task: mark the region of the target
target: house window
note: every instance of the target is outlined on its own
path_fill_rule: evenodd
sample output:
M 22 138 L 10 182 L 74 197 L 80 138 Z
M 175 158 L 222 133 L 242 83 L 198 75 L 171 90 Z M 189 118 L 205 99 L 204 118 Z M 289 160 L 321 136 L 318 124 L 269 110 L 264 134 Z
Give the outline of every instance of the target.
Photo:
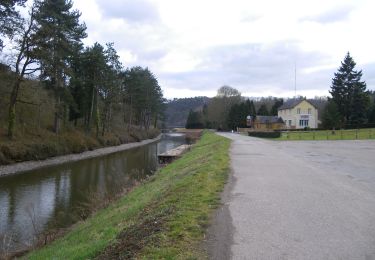
M 289 126 L 293 125 L 292 124 L 292 120 L 289 120 Z
M 308 108 L 308 114 L 311 114 L 312 112 L 311 108 Z
M 297 114 L 301 114 L 301 109 L 299 108 L 297 108 Z
M 302 127 L 308 127 L 309 123 L 309 120 L 299 120 L 299 126 Z

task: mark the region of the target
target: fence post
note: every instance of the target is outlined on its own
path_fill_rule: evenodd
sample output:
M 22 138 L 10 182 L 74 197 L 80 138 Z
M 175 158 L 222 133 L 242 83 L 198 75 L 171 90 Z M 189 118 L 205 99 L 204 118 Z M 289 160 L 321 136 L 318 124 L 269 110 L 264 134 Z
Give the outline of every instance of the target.
M 356 141 L 358 138 L 358 129 L 356 129 Z
M 372 139 L 372 129 L 369 129 L 369 139 Z
M 313 140 L 315 140 L 315 130 L 313 130 Z
M 342 129 L 340 130 L 341 140 L 343 140 L 343 130 Z
M 299 131 L 299 140 L 301 140 L 301 131 Z
M 328 141 L 329 139 L 329 131 L 328 130 L 326 131 L 327 137 L 326 135 Z

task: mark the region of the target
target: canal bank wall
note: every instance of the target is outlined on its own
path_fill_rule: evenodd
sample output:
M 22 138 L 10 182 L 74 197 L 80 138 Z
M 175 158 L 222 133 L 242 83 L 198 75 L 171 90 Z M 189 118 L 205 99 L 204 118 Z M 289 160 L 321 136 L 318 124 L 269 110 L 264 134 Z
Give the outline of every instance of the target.
M 122 145 L 100 148 L 92 151 L 86 151 L 81 153 L 75 154 L 71 154 L 53 157 L 45 160 L 35 161 L 29 161 L 23 162 L 7 165 L 0 166 L 0 178 L 6 176 L 23 173 L 29 171 L 35 170 L 41 168 L 53 166 L 62 164 L 72 162 L 83 160 L 106 155 L 146 145 L 156 142 L 160 140 L 162 135 L 160 133 L 156 138 L 143 140 L 143 141 L 131 143 L 122 144 Z
M 134 259 L 208 259 L 208 255 L 202 244 L 206 238 L 205 234 L 212 213 L 220 204 L 220 193 L 223 189 L 229 173 L 229 154 L 230 140 L 207 131 L 198 142 L 181 158 L 161 169 L 124 196 L 113 202 L 110 206 L 99 211 L 84 221 L 79 223 L 65 236 L 46 246 L 29 253 L 25 258 L 30 259 L 89 259 L 117 259 L 121 258 Z

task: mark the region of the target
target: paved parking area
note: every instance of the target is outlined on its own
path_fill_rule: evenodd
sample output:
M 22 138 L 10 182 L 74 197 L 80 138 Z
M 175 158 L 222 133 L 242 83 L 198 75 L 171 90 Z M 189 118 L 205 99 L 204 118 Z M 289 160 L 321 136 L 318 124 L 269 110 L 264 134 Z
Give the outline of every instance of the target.
M 271 141 L 228 133 L 220 134 L 232 139 L 231 155 L 233 175 L 224 195 L 224 205 L 218 212 L 212 228 L 210 238 L 212 242 L 210 248 L 212 258 L 253 259 L 356 259 L 375 260 L 375 141 Z M 228 250 L 231 254 L 220 253 Z

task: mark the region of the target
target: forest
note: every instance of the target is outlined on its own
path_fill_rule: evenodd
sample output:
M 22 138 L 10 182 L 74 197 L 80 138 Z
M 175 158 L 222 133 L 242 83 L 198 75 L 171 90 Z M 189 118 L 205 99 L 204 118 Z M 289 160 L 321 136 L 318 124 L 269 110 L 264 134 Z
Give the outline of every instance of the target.
M 11 0 L 0 3 L 0 37 L 1 41 L 0 86 L 0 164 L 23 160 L 40 159 L 55 155 L 94 149 L 98 147 L 140 140 L 156 136 L 158 132 L 157 127 L 160 123 L 165 107 L 165 100 L 156 76 L 147 68 L 137 67 L 126 68 L 121 62 L 113 43 L 100 44 L 96 43 L 91 46 L 84 46 L 82 40 L 87 37 L 85 24 L 80 21 L 81 12 L 73 9 L 73 2 L 69 0 L 36 0 L 30 7 L 25 0 Z M 20 15 L 20 9 L 27 10 L 27 15 Z

